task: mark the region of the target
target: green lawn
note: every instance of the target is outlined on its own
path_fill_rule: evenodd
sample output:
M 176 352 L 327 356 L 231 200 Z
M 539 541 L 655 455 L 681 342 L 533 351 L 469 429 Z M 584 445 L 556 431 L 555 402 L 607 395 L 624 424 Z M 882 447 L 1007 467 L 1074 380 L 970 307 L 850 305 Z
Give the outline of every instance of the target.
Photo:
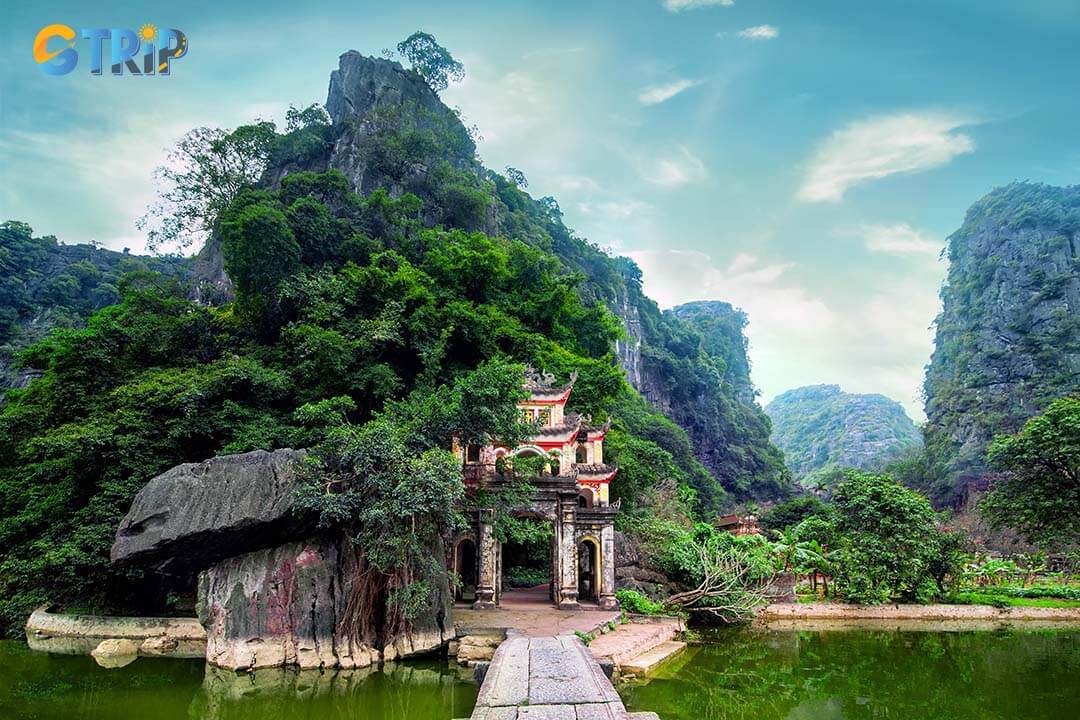
M 959 592 L 947 599 L 950 604 L 973 605 L 990 605 L 998 607 L 1040 607 L 1065 608 L 1080 607 L 1080 601 L 1055 598 L 1031 598 L 1011 597 L 1006 595 L 987 592 Z

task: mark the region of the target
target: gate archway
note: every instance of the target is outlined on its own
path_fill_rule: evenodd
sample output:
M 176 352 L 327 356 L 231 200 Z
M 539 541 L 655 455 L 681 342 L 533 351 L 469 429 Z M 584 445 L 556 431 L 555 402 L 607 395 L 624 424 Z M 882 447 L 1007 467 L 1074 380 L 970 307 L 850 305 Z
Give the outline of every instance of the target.
M 592 602 L 597 602 L 599 597 L 600 567 L 600 547 L 598 541 L 590 536 L 581 540 L 578 545 L 578 595 L 580 600 Z

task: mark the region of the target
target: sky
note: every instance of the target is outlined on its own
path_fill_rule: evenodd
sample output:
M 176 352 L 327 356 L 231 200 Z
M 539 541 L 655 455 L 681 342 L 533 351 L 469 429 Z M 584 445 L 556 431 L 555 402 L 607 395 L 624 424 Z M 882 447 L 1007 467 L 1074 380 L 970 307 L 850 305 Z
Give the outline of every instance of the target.
M 229 127 L 258 118 L 281 120 L 287 107 L 325 101 L 329 73 L 349 48 L 374 55 L 420 28 L 432 34 L 466 65 L 466 79 L 441 94 L 480 130 L 479 155 L 489 167 L 522 169 L 535 196 L 554 195 L 575 231 L 613 253 L 632 257 L 643 269 L 645 289 L 664 309 L 691 300 L 724 299 L 747 312 L 753 378 L 764 404 L 787 388 L 833 382 L 850 392 L 878 392 L 898 400 L 917 422 L 923 419 L 920 389 L 947 264 L 940 252 L 972 203 L 996 186 L 1022 179 L 1066 186 L 1080 181 L 1079 91 L 1080 0 L 815 0 L 610 0 L 603 2 L 267 2 L 6 2 L 0 11 L 0 219 L 20 219 L 66 243 L 96 241 L 107 247 L 142 252 L 146 242 L 133 223 L 154 195 L 153 169 L 183 132 L 200 125 Z M 186 34 L 190 48 L 168 77 L 91 77 L 83 48 L 79 66 L 67 76 L 47 76 L 33 60 L 32 43 L 39 29 L 52 22 L 81 27 L 176 27 Z

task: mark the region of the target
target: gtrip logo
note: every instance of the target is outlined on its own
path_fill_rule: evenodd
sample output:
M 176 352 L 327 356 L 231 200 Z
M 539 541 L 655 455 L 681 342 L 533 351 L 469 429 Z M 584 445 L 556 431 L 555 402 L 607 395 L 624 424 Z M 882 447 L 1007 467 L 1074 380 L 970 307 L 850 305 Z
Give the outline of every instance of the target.
M 178 29 L 168 29 L 159 34 L 158 28 L 151 24 L 143 24 L 138 31 L 127 28 L 83 28 L 79 34 L 69 26 L 62 24 L 52 24 L 44 27 L 38 32 L 33 45 L 34 60 L 45 73 L 56 76 L 65 75 L 74 70 L 79 61 L 79 53 L 76 47 L 76 37 L 81 36 L 87 43 L 90 56 L 90 75 L 103 75 L 104 48 L 107 43 L 111 75 L 123 75 L 126 68 L 129 75 L 170 75 L 171 61 L 186 55 L 188 47 L 186 35 Z

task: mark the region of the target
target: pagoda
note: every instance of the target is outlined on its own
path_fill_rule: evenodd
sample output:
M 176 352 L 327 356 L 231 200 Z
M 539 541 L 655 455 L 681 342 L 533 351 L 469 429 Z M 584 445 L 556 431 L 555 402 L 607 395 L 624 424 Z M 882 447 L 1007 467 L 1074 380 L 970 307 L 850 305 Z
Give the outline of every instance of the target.
M 587 417 L 565 410 L 577 377 L 575 372 L 565 384 L 559 384 L 551 373 L 528 369 L 523 386 L 529 396 L 517 404 L 522 421 L 536 427 L 535 434 L 513 448 L 497 440 L 485 446 L 454 443 L 454 452 L 461 460 L 466 486 L 496 488 L 510 480 L 504 473 L 517 458 L 542 457 L 540 474 L 528 481 L 534 491 L 527 506 L 513 509 L 514 515 L 552 522 L 553 530 L 550 599 L 560 609 L 573 609 L 586 602 L 602 608 L 618 607 L 614 595 L 614 518 L 619 503 L 611 504 L 609 486 L 618 469 L 603 462 L 603 441 L 611 422 L 594 426 Z M 497 607 L 502 593 L 502 547 L 492 533 L 493 510 L 480 508 L 468 511 L 471 527 L 452 542 L 448 564 L 462 580 L 460 599 L 473 602 L 475 608 Z

